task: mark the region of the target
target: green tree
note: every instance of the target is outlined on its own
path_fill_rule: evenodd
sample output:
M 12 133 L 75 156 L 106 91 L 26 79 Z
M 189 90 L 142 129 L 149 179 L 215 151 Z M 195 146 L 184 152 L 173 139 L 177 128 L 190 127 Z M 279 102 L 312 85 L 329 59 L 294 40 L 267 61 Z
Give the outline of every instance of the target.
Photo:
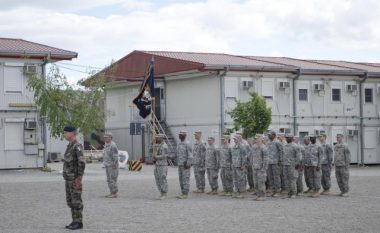
M 271 108 L 267 107 L 264 99 L 255 92 L 250 92 L 251 99 L 247 102 L 242 102 L 238 100 L 236 102 L 236 107 L 228 113 L 234 121 L 234 130 L 237 131 L 242 129 L 242 134 L 244 138 L 247 138 L 253 136 L 258 133 L 261 134 L 265 132 L 268 128 L 271 122 Z
M 34 74 L 28 74 L 28 87 L 34 94 L 34 100 L 38 110 L 40 119 L 41 118 L 45 117 L 53 137 L 60 137 L 63 133 L 63 127 L 66 125 L 72 125 L 78 128 L 80 132 L 86 135 L 96 128 L 103 128 L 103 123 L 106 116 L 103 109 L 104 99 L 104 79 L 91 80 L 91 85 L 82 86 L 83 81 L 82 80 L 77 83 L 81 88 L 76 88 L 68 83 L 66 76 L 60 73 L 59 69 L 56 65 L 52 65 L 47 75 L 46 80 L 41 79 L 40 75 Z

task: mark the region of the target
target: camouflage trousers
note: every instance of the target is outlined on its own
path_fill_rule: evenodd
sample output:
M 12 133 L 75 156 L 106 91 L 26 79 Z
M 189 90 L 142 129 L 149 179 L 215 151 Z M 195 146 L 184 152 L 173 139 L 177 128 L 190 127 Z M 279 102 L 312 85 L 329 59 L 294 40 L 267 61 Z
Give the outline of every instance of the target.
M 339 188 L 342 193 L 346 193 L 349 192 L 349 168 L 345 166 L 339 166 L 335 167 L 335 173 L 337 181 Z
M 271 188 L 272 186 L 272 191 L 275 192 L 280 192 L 281 186 L 281 179 L 280 175 L 281 171 L 281 167 L 277 164 L 269 164 L 268 170 L 269 184 Z
M 332 166 L 329 164 L 323 164 L 322 167 L 322 173 L 321 184 L 324 190 L 327 190 L 331 188 L 331 172 Z
M 295 195 L 297 192 L 297 186 L 298 170 L 296 170 L 294 166 L 288 165 L 284 165 L 283 168 L 283 175 L 284 181 L 286 185 L 286 190 L 287 190 L 289 195 Z
M 239 167 L 234 167 L 233 170 L 233 181 L 235 189 L 238 192 L 245 192 L 246 190 L 246 170 Z
M 302 169 L 298 170 L 298 176 L 296 184 L 297 182 L 297 193 L 303 193 L 304 189 L 303 184 L 303 179 L 304 171 L 305 170 Z
M 190 168 L 186 169 L 185 168 L 184 166 L 178 166 L 179 181 L 182 194 L 187 195 L 189 192 L 190 185 L 190 181 L 191 169 Z
M 249 165 L 247 168 L 247 178 L 248 184 L 250 188 L 254 188 L 255 187 L 254 184 L 253 174 L 253 170 L 252 166 Z
M 309 184 L 310 178 L 309 180 L 310 173 L 307 169 L 306 165 L 304 168 L 304 177 L 306 185 L 308 189 L 312 189 L 311 186 L 310 182 Z
M 219 169 L 211 168 L 207 168 L 207 175 L 210 187 L 213 190 L 217 190 L 218 188 L 218 183 Z
M 307 174 L 307 183 L 309 183 L 310 187 L 309 187 L 310 189 L 315 191 L 319 191 L 321 187 L 321 170 L 317 171 L 317 167 L 313 166 L 308 166 L 307 168 L 306 166 L 305 174 Z
M 106 169 L 107 181 L 108 186 L 111 193 L 117 193 L 118 191 L 117 181 L 119 172 L 119 169 L 117 165 L 117 168 L 113 168 L 112 166 L 106 166 L 105 169 Z
M 284 171 L 283 166 L 280 166 L 280 172 L 281 188 L 282 192 L 283 190 L 287 190 L 286 179 L 284 176 Z
M 260 169 L 253 169 L 253 174 L 254 186 L 256 190 L 256 195 L 259 197 L 265 197 L 266 193 L 266 189 L 265 184 L 267 176 L 267 172 L 262 172 L 262 170 Z
M 197 189 L 204 190 L 205 188 L 205 172 L 206 170 L 204 166 L 197 165 L 193 165 L 195 181 Z
M 232 168 L 230 168 L 222 167 L 221 170 L 220 175 L 222 183 L 224 193 L 225 192 L 233 192 L 233 173 Z
M 83 220 L 82 214 L 83 208 L 83 204 L 81 196 L 82 192 L 82 187 L 78 188 L 74 187 L 74 181 L 72 180 L 66 180 L 65 183 L 66 196 L 66 200 L 67 204 L 71 210 L 71 213 L 73 222 L 82 222 Z
M 157 187 L 160 193 L 167 193 L 168 191 L 167 175 L 168 170 L 167 166 L 159 166 L 155 165 L 154 174 Z

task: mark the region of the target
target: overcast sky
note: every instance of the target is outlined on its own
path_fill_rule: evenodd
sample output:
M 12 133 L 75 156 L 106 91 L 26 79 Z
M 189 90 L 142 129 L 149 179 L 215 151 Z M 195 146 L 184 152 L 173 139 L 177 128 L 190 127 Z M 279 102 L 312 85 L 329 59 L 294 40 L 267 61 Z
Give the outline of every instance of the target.
M 69 62 L 60 63 L 61 71 L 69 76 L 71 83 L 87 76 L 88 66 L 103 68 L 113 60 L 117 60 L 135 50 L 151 50 L 215 52 L 245 55 L 282 56 L 304 58 L 380 62 L 380 0 L 208 0 L 180 1 L 168 0 L 37 0 L 32 1 L 22 0 L 0 0 L 0 37 L 20 38 L 78 52 L 80 57 Z M 73 71 L 66 68 L 77 70 Z

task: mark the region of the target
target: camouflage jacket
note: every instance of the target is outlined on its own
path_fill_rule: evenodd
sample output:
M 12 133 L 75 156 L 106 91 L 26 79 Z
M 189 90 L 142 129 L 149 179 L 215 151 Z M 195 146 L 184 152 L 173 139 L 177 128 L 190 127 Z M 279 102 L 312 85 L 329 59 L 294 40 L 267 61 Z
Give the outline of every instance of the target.
M 192 165 L 193 156 L 192 155 L 192 149 L 188 142 L 179 142 L 179 144 L 177 146 L 176 152 L 173 156 L 172 158 L 175 159 L 177 159 L 177 162 L 178 166 L 184 166 L 186 162 L 187 167 L 188 166 Z
M 198 141 L 197 140 L 193 146 L 193 151 L 192 149 L 193 155 L 193 165 L 197 165 L 201 167 L 203 167 L 205 166 L 206 148 L 206 146 L 204 142 Z
M 350 151 L 347 145 L 345 144 L 336 144 L 334 147 L 335 157 L 334 162 L 335 166 L 349 166 L 351 161 L 351 156 Z
M 322 152 L 323 154 L 321 146 L 316 144 L 310 144 L 306 147 L 305 158 L 305 166 L 319 167 L 321 166 Z
M 218 151 L 219 155 L 219 167 L 224 168 L 231 168 L 232 162 L 232 150 L 230 146 L 231 145 L 226 145 L 222 144 Z
M 284 154 L 282 164 L 295 167 L 295 165 L 299 165 L 301 160 L 302 155 L 301 154 L 301 150 L 299 146 L 292 143 L 287 143 L 289 144 L 284 145 Z
M 69 143 L 66 150 L 64 155 L 63 172 L 63 176 L 65 180 L 74 180 L 75 178 L 83 176 L 85 168 L 85 160 L 83 154 L 83 147 L 80 143 L 75 140 L 75 141 Z
M 331 145 L 324 143 L 326 144 L 321 144 L 322 152 L 322 159 L 321 164 L 332 164 L 333 160 L 333 149 Z
M 255 169 L 266 170 L 268 167 L 268 158 L 267 149 L 265 145 L 256 145 L 256 144 L 252 146 L 249 153 L 248 160 L 253 169 Z
M 270 139 L 266 145 L 267 147 L 267 151 L 269 159 L 269 164 L 278 164 L 279 160 L 280 161 L 282 162 L 283 154 L 283 144 L 279 141 L 275 139 L 276 140 L 270 141 Z
M 105 143 L 104 151 L 103 162 L 105 166 L 109 166 L 118 165 L 119 158 L 118 151 L 117 147 L 115 142 L 111 141 L 110 143 Z
M 234 147 L 232 149 L 232 167 L 239 168 L 243 167 L 247 165 L 247 152 L 245 148 L 245 146 L 241 145 L 234 145 Z
M 219 168 L 219 154 L 214 145 L 213 146 L 209 146 L 206 151 L 206 168 L 217 169 Z
M 168 147 L 166 143 L 159 143 L 161 144 L 156 144 L 156 149 L 154 153 L 156 153 L 155 154 L 154 158 L 156 162 L 155 165 L 158 166 L 167 166 L 167 162 L 168 150 L 169 152 Z

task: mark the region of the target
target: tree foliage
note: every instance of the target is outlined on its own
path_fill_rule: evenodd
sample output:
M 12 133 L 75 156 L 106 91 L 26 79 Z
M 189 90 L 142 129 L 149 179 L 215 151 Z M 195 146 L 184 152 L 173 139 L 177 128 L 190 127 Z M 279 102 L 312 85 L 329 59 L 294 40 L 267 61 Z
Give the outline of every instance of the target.
M 97 128 L 103 128 L 103 124 L 105 115 L 103 108 L 104 96 L 104 79 L 97 79 L 96 81 L 92 81 L 90 86 L 84 86 L 80 89 L 73 88 L 75 87 L 69 84 L 65 75 L 61 74 L 58 67 L 52 64 L 45 81 L 38 74 L 28 74 L 28 88 L 34 92 L 34 101 L 37 106 L 40 118 L 46 117 L 46 120 L 51 132 L 51 135 L 55 137 L 60 137 L 63 133 L 63 129 L 65 125 L 72 125 L 78 128 L 78 130 L 84 134 L 86 134 Z M 78 81 L 78 85 L 82 85 L 82 81 Z
M 251 99 L 247 102 L 236 101 L 236 107 L 228 113 L 234 121 L 234 130 L 237 131 L 242 129 L 242 137 L 247 138 L 253 136 L 258 133 L 261 134 L 265 132 L 268 128 L 271 122 L 271 108 L 267 107 L 264 99 L 255 92 L 250 93 Z

